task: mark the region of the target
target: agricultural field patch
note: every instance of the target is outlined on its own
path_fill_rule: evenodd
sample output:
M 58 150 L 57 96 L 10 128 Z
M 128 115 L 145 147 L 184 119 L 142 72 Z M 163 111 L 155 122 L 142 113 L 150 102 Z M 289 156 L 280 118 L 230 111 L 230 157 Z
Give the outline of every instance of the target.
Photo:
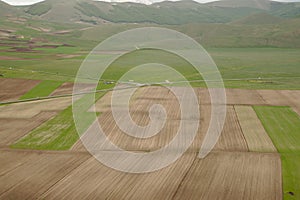
M 0 118 L 25 119 L 23 118 L 28 119 L 32 118 L 37 115 L 42 111 L 60 111 L 65 109 L 69 106 L 71 105 L 71 98 L 69 97 L 63 97 L 65 98 L 43 100 L 31 102 L 26 102 L 14 104 L 3 106 L 0 107 Z
M 65 98 L 69 100 L 69 104 L 60 112 L 53 118 L 35 129 L 28 134 L 23 138 L 15 143 L 11 147 L 15 148 L 28 149 L 53 150 L 66 150 L 71 148 L 75 142 L 79 139 L 79 135 L 76 129 L 73 117 L 72 106 L 78 107 L 84 116 L 84 120 L 79 122 L 83 124 L 84 128 L 82 130 L 78 130 L 81 134 L 85 131 L 94 120 L 94 114 L 87 112 L 91 105 L 88 105 L 89 107 L 84 106 L 84 103 L 90 94 L 87 94 L 70 106 L 71 100 L 69 97 Z M 104 93 L 97 94 L 97 100 L 104 95 Z M 60 98 L 57 100 L 64 99 L 64 98 Z
M 1 165 L 8 167 L 3 171 L 1 166 L 0 188 L 0 198 L 3 199 L 25 199 L 23 198 L 36 199 L 44 193 L 51 187 L 86 160 L 90 156 L 86 155 L 66 154 L 55 153 L 21 152 L 3 151 L 2 149 L 1 154 Z M 17 162 L 12 162 L 10 161 L 12 157 L 19 160 Z
M 222 132 L 216 145 L 214 149 L 214 150 L 225 151 L 231 151 L 246 152 L 248 151 L 248 147 L 241 128 L 239 122 L 239 121 L 233 106 L 227 106 L 227 112 L 224 126 Z
M 249 150 L 249 151 L 258 152 L 277 152 L 277 150 L 273 144 L 273 143 L 269 136 L 266 132 L 263 126 L 251 106 L 234 106 L 234 108 L 237 114 L 239 122 L 240 125 L 246 140 Z
M 287 107 L 274 107 L 254 106 L 254 110 L 255 110 L 264 127 L 272 140 L 274 144 L 280 153 L 291 153 L 300 152 L 300 147 L 299 143 L 300 135 L 300 118 L 291 108 Z
M 271 199 L 278 200 L 282 199 L 281 178 L 281 165 L 280 156 L 276 154 L 258 154 L 254 153 L 224 152 L 213 152 L 204 159 L 196 159 L 173 199 L 222 199 L 262 199 L 260 200 Z
M 31 90 L 25 94 L 19 99 L 22 100 L 35 98 L 44 97 L 50 96 L 49 95 L 63 83 L 59 82 L 53 81 L 48 81 L 44 80 L 36 86 Z
M 227 104 L 234 105 L 261 105 L 266 103 L 264 101 L 256 90 L 252 90 L 234 89 L 226 89 L 227 103 Z
M 20 79 L 16 79 L 0 78 L 0 94 L 1 94 L 0 98 L 0 102 L 17 100 L 23 95 L 34 87 L 40 83 L 40 81 L 34 80 Z
M 300 153 L 299 145 L 300 137 L 300 118 L 298 114 L 293 111 L 290 107 L 260 107 L 255 106 L 254 108 L 258 116 L 262 122 L 267 132 L 272 140 L 278 151 L 281 155 L 282 161 L 283 185 L 284 199 L 298 199 L 300 196 L 300 183 L 299 185 L 300 175 L 299 171 L 300 161 L 299 157 Z
M 196 155 L 193 153 L 186 154 L 173 164 L 165 168 L 152 173 L 140 174 L 134 174 L 118 172 L 98 163 L 94 158 L 91 158 L 59 182 L 41 197 L 44 199 L 52 199 L 59 198 L 66 195 L 72 198 L 95 198 L 99 196 L 108 199 L 152 199 L 153 197 L 157 199 L 172 199 L 176 192 L 176 191 L 189 168 L 191 166 Z M 77 189 L 78 184 L 83 186 Z M 149 163 L 150 165 L 155 163 Z
M 15 142 L 27 134 L 34 129 L 39 126 L 53 117 L 58 113 L 55 112 L 41 112 L 35 116 L 31 118 L 24 119 L 4 118 L 0 118 L 0 125 L 1 123 L 0 130 L 0 146 L 5 147 L 7 147 Z

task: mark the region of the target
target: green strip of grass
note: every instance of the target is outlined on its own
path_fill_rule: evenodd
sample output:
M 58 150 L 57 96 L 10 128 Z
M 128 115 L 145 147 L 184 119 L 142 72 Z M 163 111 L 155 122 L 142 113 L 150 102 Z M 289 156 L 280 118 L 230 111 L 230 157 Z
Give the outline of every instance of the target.
M 290 153 L 286 154 L 281 154 L 282 166 L 283 183 L 284 189 L 284 199 L 290 200 L 299 199 L 300 199 L 300 171 L 300 155 L 299 153 L 291 154 L 293 153 Z
M 291 153 L 300 152 L 300 119 L 298 115 L 291 108 L 287 107 L 275 107 L 255 106 L 254 108 L 259 118 L 262 122 L 266 130 L 270 136 L 274 144 L 280 153 Z
M 284 199 L 300 199 L 300 118 L 291 108 L 287 107 L 271 107 L 255 106 L 254 108 L 258 116 L 262 122 L 264 127 L 268 133 L 274 144 L 280 153 L 282 161 L 283 189 L 284 195 Z
M 43 81 L 28 92 L 19 99 L 21 100 L 35 98 L 40 97 L 44 97 L 48 96 L 63 83 L 61 82 L 53 81 L 45 80 Z

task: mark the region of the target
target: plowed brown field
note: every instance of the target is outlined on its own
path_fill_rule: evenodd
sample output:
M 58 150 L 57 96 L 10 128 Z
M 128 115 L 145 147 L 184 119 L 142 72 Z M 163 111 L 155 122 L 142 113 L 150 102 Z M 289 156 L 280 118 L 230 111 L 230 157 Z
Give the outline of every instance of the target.
M 281 164 L 280 157 L 274 150 L 272 144 L 263 130 L 251 107 L 238 105 L 265 105 L 273 103 L 282 104 L 286 102 L 272 102 L 271 92 L 233 89 L 228 90 L 227 115 L 223 131 L 213 151 L 205 159 L 199 159 L 197 156 L 210 122 L 210 98 L 206 89 L 195 89 L 200 101 L 200 124 L 194 143 L 182 157 L 168 167 L 151 173 L 141 174 L 133 174 L 120 172 L 105 166 L 93 158 L 78 141 L 71 151 L 41 151 L 8 149 L 8 145 L 51 117 L 58 111 L 64 109 L 72 103 L 70 97 L 9 105 L 0 107 L 0 199 L 160 199 L 202 199 L 206 200 L 217 199 L 282 199 Z M 110 91 L 96 103 L 96 111 L 101 112 L 98 120 L 110 140 L 119 147 L 129 151 L 149 152 L 162 148 L 172 140 L 177 132 L 181 116 L 178 102 L 174 95 L 166 89 L 158 87 L 141 87 L 130 100 L 130 113 L 134 122 L 141 126 L 145 126 L 150 122 L 149 113 L 150 107 L 155 104 L 160 104 L 165 108 L 167 119 L 161 131 L 156 135 L 146 139 L 140 139 L 127 135 L 115 124 L 110 107 L 111 97 Z M 65 83 L 51 95 L 57 95 L 69 93 L 72 84 Z M 297 101 L 293 100 L 296 96 L 291 96 L 287 105 L 298 107 Z M 290 93 L 279 91 L 277 94 L 285 98 Z M 195 116 L 191 114 L 184 120 L 196 120 Z M 177 88 L 180 94 L 185 95 L 185 88 Z M 250 129 L 252 125 L 259 128 L 256 132 Z M 159 120 L 160 115 L 155 114 L 154 119 Z M 188 133 L 194 130 L 184 130 Z M 260 153 L 267 151 L 273 153 Z M 154 163 L 146 163 L 150 166 Z
M 281 165 L 280 156 L 275 154 L 238 153 L 214 152 L 204 159 L 203 160 L 197 159 L 192 166 L 173 199 L 196 199 L 194 200 L 203 199 L 215 200 L 220 199 L 224 200 L 243 199 L 247 199 L 264 200 L 268 199 L 277 200 L 282 199 Z
M 17 100 L 28 91 L 37 85 L 37 84 L 41 82 L 36 80 L 20 79 L 16 79 L 0 78 L 0 102 L 10 101 Z

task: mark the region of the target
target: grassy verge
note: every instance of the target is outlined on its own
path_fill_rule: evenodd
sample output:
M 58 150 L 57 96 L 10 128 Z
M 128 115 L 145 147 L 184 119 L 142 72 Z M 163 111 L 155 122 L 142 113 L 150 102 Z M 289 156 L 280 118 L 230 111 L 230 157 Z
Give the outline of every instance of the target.
M 271 107 L 255 106 L 254 108 L 258 116 L 262 122 L 264 127 L 281 155 L 282 161 L 283 185 L 284 199 L 300 199 L 300 159 L 300 118 L 293 110 L 288 107 Z
M 48 96 L 56 89 L 62 84 L 62 82 L 52 81 L 44 80 L 28 92 L 21 97 L 20 100 L 28 99 L 33 98 L 40 97 L 44 97 Z

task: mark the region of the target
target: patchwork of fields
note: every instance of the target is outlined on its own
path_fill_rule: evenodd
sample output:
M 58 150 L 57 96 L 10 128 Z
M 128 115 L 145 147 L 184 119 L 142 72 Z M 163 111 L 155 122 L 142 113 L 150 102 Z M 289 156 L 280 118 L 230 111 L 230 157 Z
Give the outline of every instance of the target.
M 299 154 L 300 131 L 299 126 L 300 95 L 300 91 L 278 90 L 258 90 L 226 89 L 227 95 L 227 115 L 223 131 L 212 153 L 202 160 L 197 157 L 199 151 L 210 122 L 210 100 L 206 89 L 194 88 L 200 102 L 199 109 L 201 114 L 199 130 L 193 143 L 183 156 L 170 166 L 158 171 L 141 175 L 118 172 L 101 164 L 86 151 L 75 131 L 70 108 L 71 104 L 71 97 L 66 97 L 6 105 L 0 106 L 0 155 L 1 159 L 0 172 L 0 199 L 60 199 L 65 198 L 138 199 L 254 199 L 298 199 L 300 193 L 298 180 Z M 129 151 L 151 152 L 161 148 L 171 141 L 179 126 L 180 111 L 178 102 L 175 96 L 166 89 L 156 86 L 139 88 L 130 101 L 130 111 L 132 119 L 140 126 L 146 126 L 149 122 L 148 109 L 154 104 L 160 104 L 165 107 L 168 119 L 159 134 L 147 139 L 139 139 L 130 137 L 117 127 L 113 119 L 112 112 L 110 108 L 111 92 L 107 93 L 95 103 L 95 111 L 99 113 L 98 120 L 110 140 L 119 147 Z M 42 82 L 26 80 L 29 87 L 14 93 L 7 94 L 8 89 L 0 88 L 0 94 L 4 96 L 3 101 L 15 100 L 19 99 L 24 95 L 32 93 Z M 72 93 L 72 83 L 61 83 L 49 89 L 46 95 L 60 95 Z M 15 79 L 0 79 L 0 81 L 9 81 L 13 88 L 17 88 L 19 83 L 25 80 Z M 90 113 L 91 108 L 87 108 L 85 112 Z M 90 87 L 84 86 L 88 92 Z M 56 145 L 51 145 L 54 140 Z

